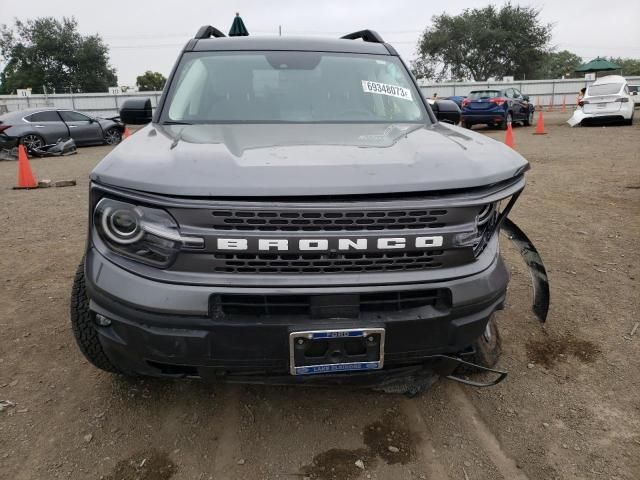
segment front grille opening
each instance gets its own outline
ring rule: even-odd
[[[435,210],[408,210],[378,211],[281,211],[217,210],[210,212],[214,218],[213,228],[220,230],[262,231],[341,231],[413,230],[431,228],[441,228],[448,225],[445,219],[449,212],[443,209]]]
[[[217,318],[221,316],[237,316],[268,317],[288,315],[299,315],[312,316],[316,318],[349,317],[357,317],[359,313],[394,312],[430,306],[443,311],[451,306],[451,295],[449,289],[425,289],[421,290],[396,291],[356,294],[341,294],[328,296],[318,295],[259,295],[225,294],[213,295],[211,299],[211,313]]]
[[[151,361],[147,361],[148,365],[160,371],[161,374],[166,375],[175,376],[196,377],[200,377],[199,373],[196,367],[183,365],[178,365],[166,364],[158,362]]]
[[[428,250],[423,251],[344,253],[333,256],[318,253],[286,254],[263,253],[258,254],[228,253],[217,253],[213,256],[214,262],[213,271],[219,273],[334,273],[383,272],[390,271],[421,270],[439,268],[444,265],[453,266],[455,262],[469,261],[464,251],[459,251],[454,254],[450,252],[446,255],[444,250]]]

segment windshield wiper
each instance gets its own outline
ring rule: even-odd
[[[162,125],[192,125],[192,123],[181,121],[166,121],[162,122]]]

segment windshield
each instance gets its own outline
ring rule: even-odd
[[[593,85],[589,86],[587,91],[587,95],[591,96],[608,95],[618,94],[623,87],[623,84],[619,83],[613,83],[609,84],[605,84]]]
[[[484,90],[482,91],[472,91],[467,98],[471,100],[483,98],[496,98],[500,96],[500,91],[496,90]]]
[[[404,67],[397,57],[373,55],[314,52],[297,52],[272,51],[268,52],[198,52],[186,53],[181,60],[169,90],[161,121],[187,123],[288,122],[423,122],[426,117],[421,99]]]

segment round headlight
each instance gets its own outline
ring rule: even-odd
[[[122,208],[114,208],[110,206],[104,209],[102,216],[102,228],[105,234],[113,241],[120,244],[129,244],[134,243],[140,240],[144,234],[140,224],[140,215],[134,209]]]

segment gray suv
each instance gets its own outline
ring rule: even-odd
[[[72,138],[78,146],[97,145],[101,144],[116,145],[121,141],[124,129],[124,125],[116,120],[93,117],[86,114],[72,110],[41,107],[12,112],[0,116],[0,129],[5,135],[19,139],[26,149],[31,151],[49,144],[54,144],[60,139]]]
[[[528,162],[515,151],[484,136],[444,122],[458,123],[460,111],[451,100],[429,106],[400,56],[376,33],[365,29],[339,39],[227,37],[209,25],[188,42],[174,67],[154,114],[149,100],[129,100],[120,111],[124,123],[148,124],[111,151],[91,173],[88,243],[74,282],[71,304],[72,327],[83,354],[97,367],[117,373],[283,383],[333,382],[391,387],[393,382],[420,381],[442,375],[454,378],[457,366],[493,367],[501,348],[494,314],[504,306],[509,275],[499,251],[498,230],[524,186]]]

